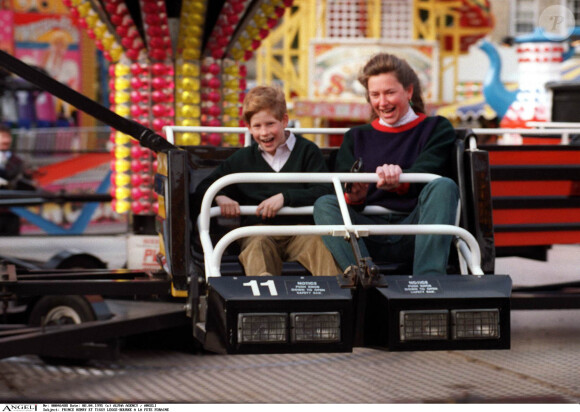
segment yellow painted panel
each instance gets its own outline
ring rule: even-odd
[[[168,176],[168,169],[167,154],[165,153],[158,153],[157,162],[158,162],[157,169],[157,173],[158,173],[164,176]]]
[[[158,216],[164,219],[166,219],[166,214],[165,201],[164,196],[160,195],[158,195]]]

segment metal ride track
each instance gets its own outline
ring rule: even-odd
[[[48,366],[34,356],[18,357],[0,360],[0,402],[41,402],[48,403],[71,402],[238,403],[580,403],[580,345],[580,329],[573,323],[574,311],[526,312],[518,311],[513,314],[512,350],[506,351],[469,351],[387,352],[382,350],[355,348],[354,353],[258,355],[202,355],[164,349],[126,349],[118,361],[97,361],[84,366]]]
[[[116,361],[92,361],[82,366],[62,365],[48,365],[35,356],[20,356],[0,360],[0,402],[111,402],[202,403],[580,403],[580,327],[577,321],[577,310],[514,310],[512,314],[511,329],[512,341],[510,350],[469,351],[389,352],[381,349],[357,348],[351,353],[252,355],[215,355],[197,352],[175,340],[180,335],[185,342],[191,338],[189,327],[184,334],[157,334],[139,335],[138,344],[129,340]],[[554,246],[547,263],[518,258],[500,258],[497,263],[499,272],[511,271],[516,285],[526,286],[549,282],[565,282],[575,279],[580,262],[577,245]]]

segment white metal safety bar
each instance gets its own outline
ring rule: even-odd
[[[580,129],[580,122],[546,122],[534,121],[525,122],[527,126],[532,127],[543,129],[544,128],[553,128],[576,129]]]
[[[168,142],[175,144],[175,133],[183,133],[187,132],[198,133],[224,133],[245,134],[246,138],[245,143],[247,147],[252,141],[251,136],[247,127],[225,127],[203,126],[165,126],[164,129]],[[350,129],[347,128],[287,128],[284,129],[299,134],[320,134],[324,135],[337,134],[343,134]]]
[[[464,241],[460,238],[456,237],[455,239],[457,248],[459,253],[459,257],[460,273],[466,274],[468,270],[467,262],[471,260],[471,253]],[[303,206],[301,207],[284,207],[277,212],[277,215],[313,215],[313,206]],[[363,209],[362,214],[367,215],[379,215],[396,214],[401,212],[388,209],[384,207],[375,205],[368,205]],[[240,215],[255,215],[257,211],[257,206],[240,206]],[[218,217],[221,216],[221,210],[219,206],[215,206],[210,209],[210,218]],[[458,208],[456,214],[456,226],[459,226],[460,214],[460,202],[458,202]],[[199,215],[196,224],[199,229],[200,226],[200,219]],[[212,249],[211,241],[208,242],[206,241]],[[205,238],[208,238],[208,232],[206,234]]]
[[[218,242],[209,256],[209,261],[205,268],[211,272],[206,272],[206,277],[220,276],[220,265],[223,254],[231,243],[244,237],[265,235],[270,236],[289,236],[304,235],[335,236],[348,237],[350,233],[345,226],[335,225],[292,225],[290,226],[255,226],[239,227],[225,234]],[[464,229],[458,226],[430,224],[432,225],[351,225],[350,230],[358,232],[361,236],[380,235],[424,235],[428,234],[457,236],[462,239],[470,250],[466,252],[469,257],[467,264],[472,274],[479,275],[484,274],[480,266],[481,256],[478,244],[474,237]]]
[[[277,215],[313,215],[313,206],[303,206],[301,207],[284,207],[278,211]],[[385,208],[381,206],[370,205],[365,207],[362,214],[369,215],[380,215],[396,213],[401,213],[396,211]],[[241,215],[251,215],[256,213],[257,206],[240,206]],[[217,206],[215,206],[210,209],[210,218],[221,216],[221,209]],[[200,220],[198,216],[197,224],[199,225]]]
[[[570,128],[538,128],[536,129],[528,128],[476,128],[472,129],[473,133],[477,135],[508,135],[512,134],[514,135],[537,136],[552,136],[559,133],[561,136],[560,144],[565,145],[569,144],[570,140],[569,137],[573,134],[580,134],[580,128],[568,127]]]
[[[580,123],[568,122],[527,122],[526,125],[534,128],[473,128],[472,131],[477,135],[499,135],[518,134],[544,136],[548,135],[561,134],[561,144],[565,145],[570,143],[569,135],[576,134],[580,134]],[[249,131],[247,127],[222,127],[200,126],[165,126],[164,129],[168,141],[175,143],[174,132],[181,132],[208,133],[242,133],[246,135],[246,145],[250,144],[251,140]],[[344,134],[350,128],[287,128],[287,130],[300,134],[320,134],[324,135],[335,134]]]
[[[364,226],[352,224],[345,203],[341,205],[341,209],[344,225],[324,225],[314,226],[310,225],[282,226],[259,226],[243,227],[232,230],[219,241],[214,250],[209,234],[211,215],[217,213],[214,208],[212,213],[211,203],[221,189],[229,185],[239,183],[269,183],[273,182],[286,183],[302,182],[311,183],[333,183],[339,202],[344,201],[341,183],[354,182],[376,183],[378,179],[377,175],[373,173],[237,173],[222,177],[212,184],[206,192],[202,201],[198,224],[205,261],[206,277],[220,276],[220,262],[225,249],[234,241],[243,237],[257,235],[327,235],[348,237],[352,235],[359,236],[395,234],[406,234],[411,235],[420,234],[453,235],[465,242],[469,249],[466,253],[466,262],[472,274],[484,275],[480,266],[481,256],[478,244],[474,237],[467,231],[457,226],[449,225],[372,225]],[[407,173],[400,176],[401,183],[425,183],[441,177],[433,174],[413,173]],[[243,207],[243,214],[252,214],[256,211],[255,207]],[[290,208],[281,208],[279,214],[296,214],[296,211],[289,211]],[[306,212],[305,208],[299,212]],[[464,246],[460,251],[465,251]]]

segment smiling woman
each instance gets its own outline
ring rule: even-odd
[[[376,184],[354,183],[344,197],[351,210],[352,224],[454,224],[458,199],[457,184],[448,177],[452,176],[450,157],[455,139],[455,133],[449,121],[442,117],[429,117],[425,115],[420,83],[417,75],[406,61],[390,54],[381,53],[372,57],[363,68],[358,80],[365,87],[367,100],[372,108],[372,123],[350,129],[345,135],[337,156],[336,172],[348,172],[357,159],[361,159],[363,166],[361,172],[376,173],[379,179]],[[360,252],[365,257],[396,262],[413,261],[413,274],[445,274],[447,266],[451,240],[450,236],[419,235],[415,236],[384,236],[359,239]],[[327,195],[317,200],[314,207],[314,218],[316,223],[325,225],[340,224],[341,216],[336,195]],[[338,238],[327,236],[323,240],[345,272],[357,262],[349,244]],[[400,183],[401,173],[431,173],[444,176],[425,185]],[[365,205],[379,205],[398,212],[390,215],[365,216],[359,213]]]

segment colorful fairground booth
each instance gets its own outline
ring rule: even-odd
[[[440,106],[443,99],[444,78],[451,78],[454,84],[445,86],[454,91],[450,101],[455,101],[463,94],[458,79],[458,57],[467,52],[470,46],[493,30],[494,21],[488,0],[421,0],[417,1],[401,0],[392,1],[378,0],[345,1],[341,0],[296,0],[280,26],[274,30],[257,51],[257,83],[281,82],[294,107],[293,115],[300,121],[301,126],[344,127],[366,122],[370,112],[364,97],[364,91],[357,80],[357,74],[362,65],[372,54],[382,51],[394,53],[408,60],[421,79],[428,108],[433,112]],[[340,144],[340,136],[330,136],[328,144]]]

